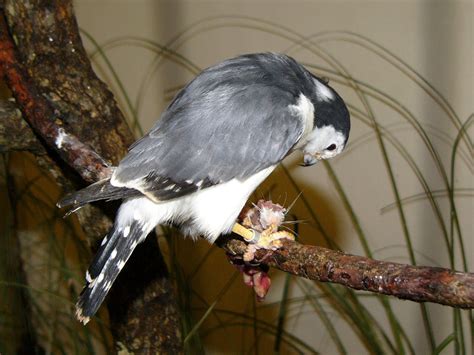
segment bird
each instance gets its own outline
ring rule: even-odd
[[[120,161],[109,178],[97,182],[67,196],[56,204],[61,208],[68,206],[74,211],[89,203],[101,200],[124,200],[119,208],[112,228],[104,238],[86,273],[86,284],[76,305],[76,316],[85,325],[97,311],[116,278],[135,249],[157,225],[172,225],[178,227],[183,235],[195,238],[201,236],[213,243],[220,235],[244,229],[235,222],[250,195],[267,177],[287,155],[297,151],[302,152],[304,166],[311,166],[322,160],[335,157],[343,151],[348,140],[350,129],[350,114],[343,100],[327,81],[314,75],[289,55],[267,52],[240,55],[205,69],[180,90],[148,133],[131,145],[126,156]]]

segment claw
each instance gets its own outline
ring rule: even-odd
[[[245,227],[238,223],[235,223],[231,231],[239,235],[244,238],[247,242],[254,242],[254,241],[259,239],[259,234],[257,231],[249,229]]]
[[[249,243],[242,259],[228,254],[230,261],[243,275],[244,283],[248,286],[253,288],[259,301],[263,300],[271,285],[271,281],[267,272],[269,268],[263,262],[272,254],[271,251],[281,248],[283,239],[295,240],[294,235],[286,231],[278,231],[278,227],[283,222],[286,210],[282,207],[269,201],[259,201],[253,209],[243,212],[241,218],[242,224],[236,223],[231,231],[241,236],[245,241]],[[258,249],[265,249],[270,251],[259,260],[255,260],[255,254]]]
[[[281,247],[280,239],[284,239],[295,240],[294,235],[286,231],[278,231],[276,226],[273,224],[262,232],[261,233],[257,231],[249,229],[243,226],[238,223],[236,223],[231,231],[241,236],[248,242],[259,247],[257,249],[262,248],[276,250],[273,248],[277,248]]]
[[[249,258],[252,260],[256,250],[261,249],[272,250],[276,250],[282,247],[282,239],[296,240],[295,239],[294,235],[286,231],[277,231],[272,225],[271,227],[263,231],[260,235],[259,239],[255,243],[249,244],[248,249],[244,256],[244,259]]]
[[[266,230],[262,232],[260,237],[256,244],[259,250],[261,248],[265,249],[276,250],[282,246],[282,239],[288,239],[293,241],[295,239],[294,235],[289,232],[285,231],[276,231],[272,226]]]

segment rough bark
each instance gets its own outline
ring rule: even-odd
[[[47,0],[13,1],[7,0],[5,4],[5,12],[11,32],[14,36],[17,50],[24,68],[43,97],[47,98],[49,103],[58,114],[67,132],[76,136],[93,147],[95,151],[107,160],[115,164],[121,159],[134,139],[121,112],[118,107],[112,94],[108,88],[95,74],[82,44],[73,10],[72,1]]]
[[[45,149],[35,136],[31,129],[23,119],[20,111],[14,102],[6,100],[0,100],[0,153],[8,152],[17,150],[20,151],[29,151],[36,155],[42,155],[46,154]]]
[[[474,274],[459,272],[448,269],[436,267],[416,266],[376,260],[344,253],[317,246],[303,245],[294,241],[284,240],[282,248],[274,251],[258,250],[255,255],[255,260],[263,260],[263,263],[291,274],[322,282],[328,282],[337,283],[354,289],[368,291],[392,296],[417,302],[432,302],[458,308],[474,308]],[[235,256],[243,256],[247,249],[247,244],[236,238],[227,238],[222,241],[221,247],[229,253]]]
[[[106,86],[94,73],[81,41],[71,1],[21,0],[3,2],[0,20],[0,70],[25,119],[48,154],[40,162],[64,187],[82,183],[77,174],[85,181],[96,181],[110,174],[109,162],[115,164],[121,159],[134,139],[111,93]],[[114,287],[117,298],[110,304],[111,326],[116,342],[122,348],[135,351],[173,353],[181,351],[181,340],[175,299],[172,295],[172,286],[156,242],[147,242],[152,251],[152,259],[147,259],[146,250],[138,250],[126,265],[133,274],[140,274],[150,263],[155,265],[152,274],[131,284],[132,278],[119,277]],[[110,218],[99,208],[87,208],[79,214],[79,219],[87,234],[94,240],[104,233],[110,226]],[[134,294],[135,298],[129,296],[129,292],[137,288],[143,291]],[[155,311],[138,313],[133,310],[141,308]],[[157,332],[153,339],[149,333],[150,328]],[[113,215],[113,211],[108,211],[108,216]],[[113,317],[123,313],[124,317]]]
[[[449,269],[436,267],[416,266],[376,260],[360,256],[356,256],[317,246],[303,245],[293,240],[280,239],[281,246],[278,250],[255,249],[255,244],[250,250],[247,244],[241,240],[232,238],[221,238],[219,245],[227,251],[233,263],[242,264],[251,253],[254,264],[260,260],[263,265],[274,267],[291,274],[322,282],[337,283],[354,289],[368,291],[392,296],[417,302],[432,302],[458,308],[474,308],[474,273],[457,272]],[[239,217],[241,224],[256,231],[261,232],[268,228],[278,227],[283,221],[285,211],[283,207],[270,201],[260,200],[250,208],[243,210]]]
[[[46,143],[50,147],[60,154],[63,159],[87,181],[92,182],[106,177],[109,173],[107,168],[109,164],[99,155],[74,135],[65,131],[64,127],[71,112],[64,109],[68,105],[62,105],[64,111],[54,108],[50,103],[61,100],[61,98],[55,98],[52,92],[44,93],[45,83],[51,83],[54,87],[57,79],[56,70],[52,70],[48,74],[45,69],[41,71],[27,70],[27,68],[35,67],[35,61],[21,60],[19,58],[30,58],[23,53],[25,48],[23,44],[16,47],[10,37],[4,16],[0,20],[0,62],[4,77],[27,121],[33,129]],[[19,28],[12,24],[25,21],[24,12],[31,7],[19,7],[20,2],[14,2],[18,7],[11,5],[7,0],[6,5],[8,18],[10,22],[10,29],[16,34]],[[33,53],[36,59],[48,49],[38,46],[37,53]],[[32,33],[41,33],[42,28],[36,28]],[[15,37],[18,44],[24,37]],[[40,61],[51,65],[47,58]],[[69,67],[63,62],[62,71]],[[106,149],[101,149],[100,153],[105,155]],[[79,126],[89,126],[86,121]],[[49,80],[45,79],[46,73],[50,76]],[[87,136],[80,135],[87,142]],[[25,26],[20,33],[29,27]],[[39,18],[43,18],[39,14],[35,14]],[[51,13],[45,17],[52,17]],[[38,40],[45,40],[45,38],[38,38]],[[39,66],[44,69],[44,64]],[[58,56],[53,59],[59,60]],[[78,99],[77,94],[74,99]]]

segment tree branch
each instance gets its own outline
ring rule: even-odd
[[[111,93],[106,86],[95,74],[81,42],[71,0],[6,0],[1,8],[0,21],[0,70],[26,120],[48,152],[44,161],[55,178],[63,178],[62,171],[73,183],[78,181],[71,172],[78,173],[84,181],[92,182],[109,176],[111,172],[109,162],[115,164],[123,157],[134,138]],[[137,275],[147,269],[148,264],[153,264],[148,278],[137,279],[119,277],[114,285],[115,299],[109,305],[112,332],[117,343],[131,351],[154,353],[180,353],[182,348],[176,300],[173,294],[173,288],[156,241],[148,237],[147,248],[152,250],[151,255],[142,248],[137,250],[127,264],[130,273]],[[95,207],[84,209],[78,213],[79,221],[90,238],[94,240],[110,226],[110,220],[104,212]],[[72,169],[67,169],[54,153],[58,154]],[[154,336],[150,335],[149,329],[154,329]],[[140,292],[126,292],[136,288]],[[57,175],[59,165],[63,169]]]
[[[110,173],[109,165],[103,158],[72,134],[66,132],[58,113],[51,108],[48,102],[38,91],[31,81],[24,68],[19,60],[15,50],[15,46],[9,34],[7,25],[4,16],[0,16],[0,66],[3,75],[18,104],[31,127],[42,137],[49,147],[58,152],[65,161],[88,182],[96,181],[108,177]]]
[[[344,253],[317,246],[303,245],[295,241],[285,240],[281,248],[273,251],[258,250],[255,255],[255,260],[264,260],[263,263],[288,273],[316,281],[337,283],[354,289],[368,291],[380,294],[388,295],[417,302],[432,302],[458,308],[474,308],[474,274],[458,272],[443,268],[422,266],[414,266],[403,264],[376,260]],[[232,255],[243,257],[248,245],[236,237],[231,237],[223,240],[219,246]]]
[[[7,100],[0,100],[0,152],[19,151],[29,151],[37,155],[45,155],[46,151],[42,145],[38,140],[29,126],[23,119],[20,111],[14,102]]]

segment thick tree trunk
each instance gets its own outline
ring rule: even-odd
[[[39,139],[19,119],[13,108],[4,105],[4,111],[12,114],[12,119],[0,129],[0,144],[10,145],[10,149],[27,149],[38,155],[43,155],[48,151],[48,158],[41,161],[43,167],[54,175],[62,187],[70,188],[84,183],[78,178],[77,173],[86,181],[94,181],[110,174],[109,163],[115,164],[123,157],[134,138],[109,89],[94,73],[81,41],[71,0],[44,1],[38,0],[4,1],[0,22],[0,67],[8,85],[25,119]],[[117,343],[131,351],[150,353],[176,353],[182,351],[181,339],[176,302],[166,268],[155,239],[149,237],[147,242],[135,252],[123,273],[114,286],[113,302],[109,304],[111,327]],[[93,241],[104,236],[111,224],[112,210],[107,214],[97,208],[85,208],[78,215],[83,228]],[[21,133],[24,138],[5,142],[9,129]],[[138,275],[142,277],[127,277],[127,274]]]

